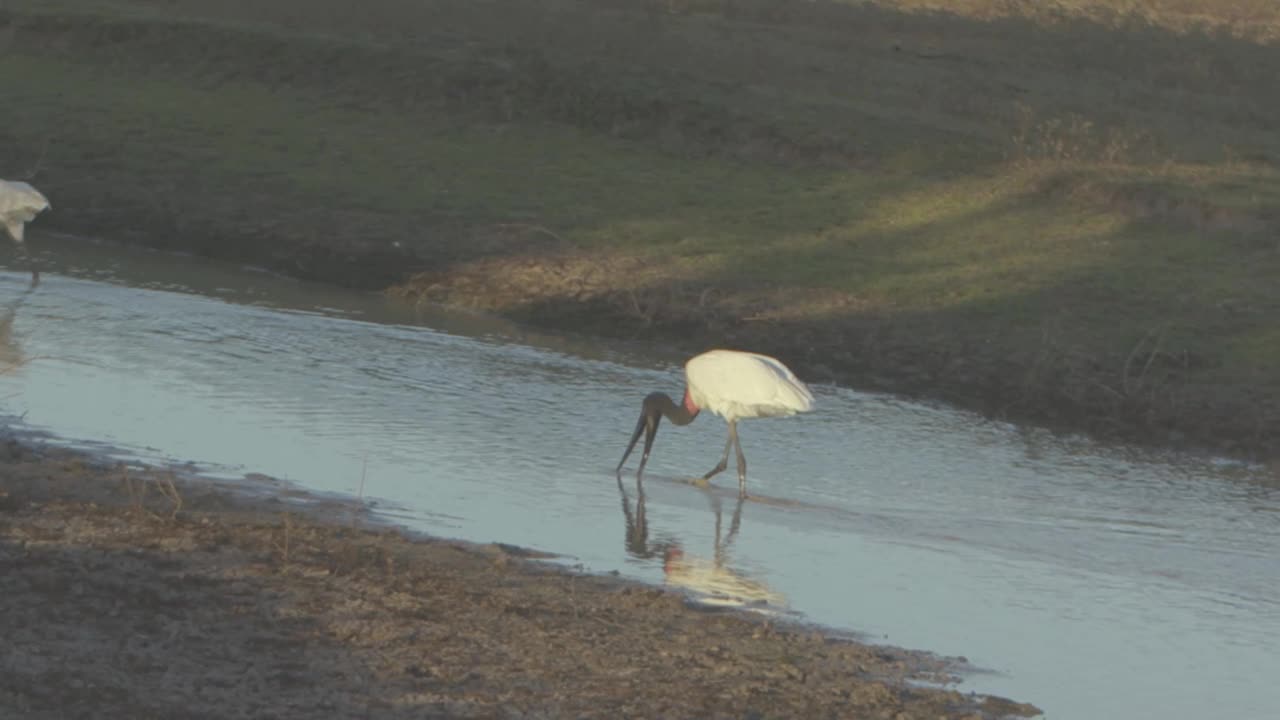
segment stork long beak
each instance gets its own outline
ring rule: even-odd
[[[642,411],[625,452],[616,469],[616,474],[620,480],[623,466],[635,447],[642,433],[646,434],[643,453],[637,472],[637,480],[641,477],[655,439],[661,416],[651,413],[647,405]]]

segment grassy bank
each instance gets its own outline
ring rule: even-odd
[[[0,176],[34,175],[56,208],[39,225],[259,263],[294,273],[368,288],[398,284],[406,297],[472,305],[553,327],[662,339],[692,350],[720,343],[777,353],[808,377],[938,397],[999,414],[1148,440],[1224,447],[1269,458],[1280,448],[1280,332],[1272,319],[1280,308],[1280,141],[1270,123],[1279,110],[1278,14],[1258,2],[1135,0],[1123,14],[1084,0],[1034,7],[979,0],[845,3],[724,0],[720,2],[371,0],[364,3],[103,0],[11,0],[0,12],[0,77],[7,119],[0,129]]]

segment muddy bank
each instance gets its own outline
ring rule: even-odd
[[[771,717],[976,718],[1034,714],[1032,706],[948,690],[912,687],[908,681],[945,679],[958,665],[928,654],[856,644],[749,616],[691,608],[676,594],[604,577],[578,575],[529,559],[527,550],[407,537],[361,519],[352,507],[323,501],[303,507],[266,496],[258,499],[154,469],[125,469],[73,452],[9,440],[0,451],[0,715],[32,718],[111,717],[423,717]]]

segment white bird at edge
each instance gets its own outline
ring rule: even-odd
[[[768,356],[747,352],[719,349],[692,357],[685,365],[686,387],[682,403],[676,404],[666,393],[654,392],[644,398],[641,415],[617,470],[618,477],[642,432],[646,435],[644,449],[637,473],[637,483],[641,480],[661,419],[665,417],[676,426],[689,425],[704,407],[728,422],[728,438],[721,461],[702,477],[704,482],[726,469],[731,446],[736,450],[740,497],[746,497],[746,464],[737,433],[738,419],[787,416],[812,410],[814,400],[811,391],[781,361]]]
[[[21,181],[0,180],[0,221],[25,256],[24,229],[26,223],[32,220],[43,211],[51,207],[47,199],[37,190],[28,183]],[[38,271],[32,266],[32,286],[39,281]]]

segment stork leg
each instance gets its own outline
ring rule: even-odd
[[[734,443],[735,434],[733,423],[730,423],[730,433],[726,443],[722,457],[716,466],[706,473],[703,477],[704,481],[708,480],[726,469],[727,467],[730,450]]]
[[[734,449],[736,453],[739,480],[740,498],[746,498],[745,482],[747,465],[741,447],[736,425],[736,420],[730,420],[728,424],[729,432],[722,458],[716,466],[702,477],[704,482],[727,468],[730,449]]]
[[[24,243],[20,241],[17,244],[17,254],[21,259],[25,260],[31,272],[32,276],[31,282],[28,288],[33,289],[39,284],[39,272],[34,259],[28,251]],[[21,226],[19,226],[19,233],[15,237],[21,237]]]
[[[736,450],[736,454],[739,484],[740,491],[739,498],[747,498],[747,493],[745,484],[747,468],[747,464],[741,447],[736,427],[736,421],[729,422],[730,439]]]

